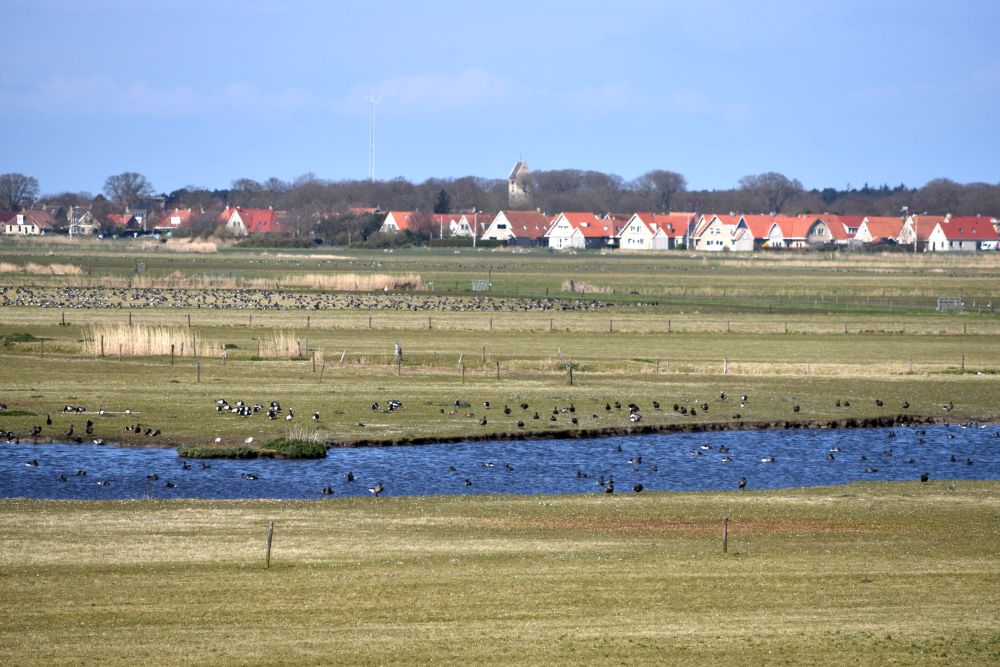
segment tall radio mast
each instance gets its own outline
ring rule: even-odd
[[[377,95],[371,95],[370,100],[369,157],[369,166],[368,173],[369,181],[372,182],[375,180],[375,128],[374,124],[375,116],[375,105],[381,101],[381,97]]]

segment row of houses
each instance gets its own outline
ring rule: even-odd
[[[760,248],[786,248],[803,249],[834,246],[899,245],[935,252],[997,250],[1000,243],[1000,221],[982,216],[937,216],[923,215],[893,216],[704,214],[686,212],[615,214],[601,216],[585,212],[562,212],[552,217],[537,211],[504,211],[494,213],[424,214],[412,211],[388,211],[379,231],[390,235],[410,230],[441,237],[447,236],[499,242],[522,246],[539,246],[560,250],[592,248],[643,251],[683,248],[708,252],[748,252]],[[98,234],[103,227],[123,232],[147,232],[170,235],[189,225],[197,214],[190,208],[175,208],[151,217],[145,210],[106,215],[102,223],[88,208],[70,208],[65,214],[70,236]],[[216,218],[232,237],[289,234],[288,214],[268,208],[227,207]],[[42,208],[15,212],[0,212],[0,227],[5,235],[38,236],[56,231],[57,212]],[[379,212],[372,208],[350,209],[352,215]]]
[[[540,246],[555,249],[611,248],[640,251],[682,248],[710,252],[732,251],[747,252],[760,248],[787,248],[804,249],[835,246],[900,245],[933,252],[997,250],[1000,239],[1000,220],[981,216],[950,216],[909,215],[905,217],[884,216],[798,215],[701,214],[682,212],[664,214],[642,212],[601,216],[584,212],[563,212],[551,217],[536,211],[502,211],[496,214],[472,213],[422,215],[411,211],[389,211],[379,231],[393,235],[419,226],[438,234],[492,241],[504,241],[511,245]]]

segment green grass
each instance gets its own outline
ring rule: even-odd
[[[0,628],[0,662],[17,665],[174,663],[201,664],[590,664],[995,664],[1000,658],[996,600],[1000,598],[999,485],[995,482],[878,483],[783,491],[520,497],[492,496],[333,499],[324,501],[132,501],[91,503],[0,500],[0,603],[7,612]],[[262,569],[266,522],[275,521],[271,569]],[[720,518],[730,516],[729,554],[721,553]]]

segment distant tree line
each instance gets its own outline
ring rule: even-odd
[[[735,188],[720,190],[689,190],[684,176],[674,171],[654,170],[628,181],[619,176],[596,171],[567,169],[531,172],[530,180],[531,200],[526,206],[552,214],[562,211],[618,212],[667,211],[811,214],[898,215],[912,213],[1000,216],[1000,184],[978,183],[960,184],[943,177],[916,188],[886,185],[806,190],[799,181],[774,172],[745,176]],[[443,213],[475,211],[493,212],[507,208],[508,181],[468,176],[450,179],[431,178],[416,184],[401,178],[384,181],[353,180],[328,181],[309,173],[289,181],[273,177],[261,182],[247,178],[235,179],[227,190],[189,186],[159,195],[158,202],[167,209],[190,207],[198,212],[192,224],[193,233],[213,233],[219,212],[227,207],[269,207],[286,212],[284,217],[294,236],[308,236],[318,231],[327,238],[353,242],[370,235],[376,218],[352,209],[373,208]],[[142,174],[126,172],[107,177],[102,194],[60,193],[41,195],[37,179],[18,173],[0,174],[0,206],[10,211],[43,203],[59,206],[89,206],[99,215],[143,204],[156,190]]]

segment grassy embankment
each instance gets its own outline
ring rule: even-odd
[[[658,664],[995,664],[999,659],[1000,505],[997,482],[880,483],[769,492],[516,497],[491,496],[339,499],[311,502],[122,502],[76,503],[0,500],[0,604],[7,611],[0,627],[0,661],[4,664],[330,664],[456,663],[485,664],[653,663]],[[270,570],[263,570],[265,526],[276,522]],[[729,553],[721,553],[720,517],[730,516]]]

